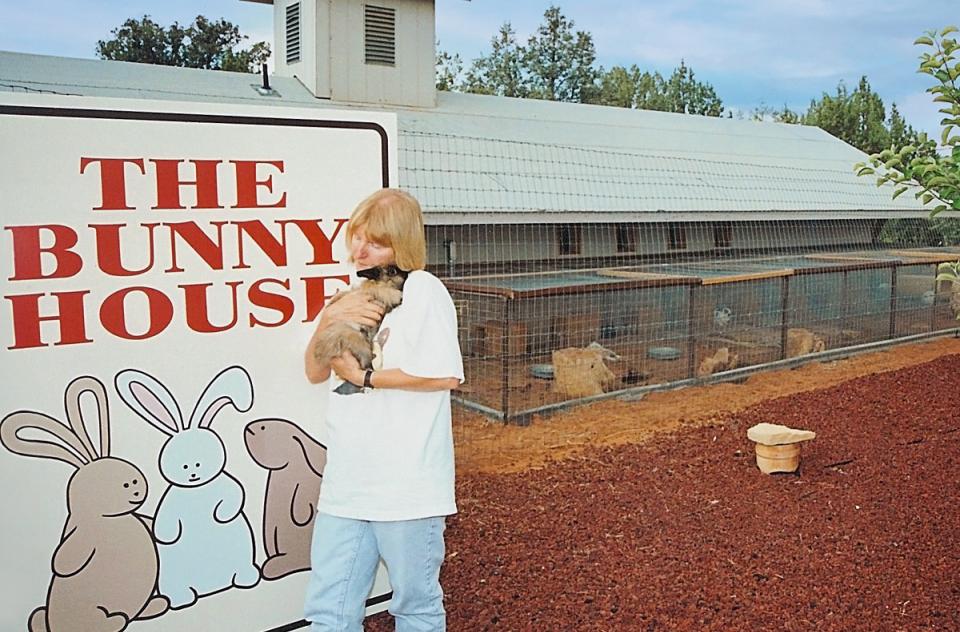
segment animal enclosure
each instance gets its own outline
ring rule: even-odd
[[[957,259],[956,248],[832,252],[749,259],[683,262],[560,271],[451,278],[446,281],[457,308],[467,381],[454,395],[459,403],[499,419],[523,422],[532,414],[552,410],[573,402],[710,378],[714,375],[816,353],[947,330],[957,326],[950,304],[953,286],[935,281],[938,263]],[[585,350],[574,359],[574,350]]]

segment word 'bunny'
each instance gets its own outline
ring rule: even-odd
[[[110,456],[110,422],[106,388],[94,377],[82,376],[73,380],[66,389],[65,404],[68,426],[40,412],[18,410],[0,421],[0,441],[10,451],[21,455],[59,460],[77,468],[67,484],[68,517],[52,560],[53,573],[45,605],[31,614],[28,626],[31,632],[82,630],[92,632],[115,632],[126,628],[130,620],[157,617],[168,610],[168,599],[157,595],[158,553],[149,528],[150,519],[133,513],[143,505],[147,495],[147,482],[142,472],[133,464]],[[99,428],[99,449],[95,449],[81,413],[81,396],[91,393],[97,403]],[[30,432],[29,438],[19,434],[23,429]]]
[[[361,367],[366,370],[373,368],[374,342],[380,323],[372,327],[365,326],[358,323],[346,323],[340,322],[328,327],[319,335],[314,348],[315,358],[323,364],[328,365],[331,360],[348,351],[357,359]],[[359,287],[345,292],[339,292],[330,299],[330,305],[349,293],[361,293],[369,297],[372,302],[382,307],[385,315],[401,304],[403,286],[409,273],[399,269],[395,264],[357,271],[357,275],[365,279]],[[334,391],[342,395],[361,393],[361,388],[349,382],[344,382]]]
[[[269,471],[264,506],[263,539],[268,559],[263,564],[262,572],[265,579],[278,579],[289,574],[310,569],[311,541],[323,471],[326,463],[326,447],[312,438],[294,423],[281,419],[260,419],[246,425],[244,437],[248,451],[255,462]]]
[[[182,608],[193,604],[198,598],[235,586],[245,588],[257,585],[261,576],[254,562],[255,552],[251,527],[243,511],[245,494],[241,484],[226,471],[226,450],[220,437],[210,429],[211,422],[223,407],[230,405],[240,412],[246,412],[252,407],[253,393],[249,376],[242,368],[234,366],[224,370],[213,379],[200,398],[188,422],[184,425],[179,406],[168,390],[152,376],[136,370],[123,370],[116,377],[116,387],[123,401],[142,418],[169,437],[159,453],[160,474],[170,483],[158,505],[154,527],[160,558],[159,589],[169,600],[172,608]]]

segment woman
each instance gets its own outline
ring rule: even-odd
[[[381,346],[382,368],[365,372],[349,352],[325,365],[314,359],[315,333],[304,354],[307,379],[314,384],[329,382],[328,427],[328,459],[324,473],[312,546],[312,569],[304,612],[313,632],[362,630],[365,602],[374,581],[378,560],[383,557],[394,593],[389,611],[395,616],[397,632],[446,630],[439,571],[444,558],[444,516],[456,513],[450,391],[464,381],[454,305],[442,282],[425,270],[426,252],[422,214],[418,203],[410,194],[394,189],[382,189],[361,202],[348,221],[347,232],[351,260],[358,270],[393,264],[410,273],[403,288],[403,303],[385,316],[376,337]],[[322,310],[316,332],[339,322],[356,322],[375,327],[383,311],[358,293],[351,293]],[[332,391],[344,380],[365,388],[362,394],[342,395]]]

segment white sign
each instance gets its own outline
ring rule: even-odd
[[[150,102],[10,94],[0,96],[0,154],[3,378],[0,435],[0,504],[3,508],[0,629],[183,631],[294,629],[300,621],[309,565],[309,541],[325,456],[322,429],[325,389],[308,385],[303,375],[302,350],[325,299],[348,282],[344,224],[357,203],[373,191],[396,182],[396,120],[391,114],[314,109]],[[390,588],[381,572],[368,603],[383,604]]]

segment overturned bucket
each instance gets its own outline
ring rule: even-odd
[[[813,439],[817,435],[811,431],[794,429],[779,424],[760,423],[748,429],[747,434],[748,438],[755,442],[756,460],[758,468],[766,474],[781,472],[791,473],[796,472],[800,465],[802,443]]]

